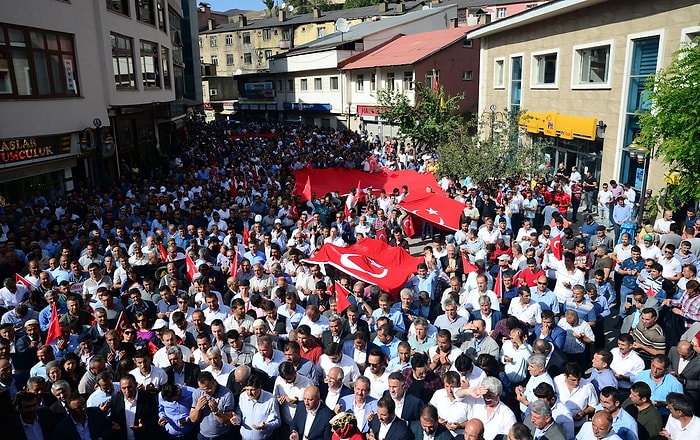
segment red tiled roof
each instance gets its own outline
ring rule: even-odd
[[[462,26],[455,28],[451,28],[409,35],[403,35],[383,46],[369,52],[368,54],[346,64],[341,68],[349,70],[391,66],[410,65],[462,39],[473,27]]]

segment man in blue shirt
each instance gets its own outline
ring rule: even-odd
[[[281,421],[279,413],[278,403],[271,393],[262,390],[262,382],[259,376],[250,376],[247,381],[244,389],[245,393],[240,396],[239,406],[236,413],[236,417],[232,421],[240,423],[242,440],[263,440],[271,437],[274,431],[281,426]]]
[[[683,386],[674,376],[669,373],[670,360],[666,355],[660,354],[654,356],[651,361],[651,368],[638,374],[635,382],[644,382],[648,384],[652,390],[651,399],[657,408],[662,416],[667,416],[671,413],[666,407],[666,398],[668,394],[672,392],[683,393]]]
[[[192,396],[195,389],[187,386],[181,386],[174,384],[166,384],[162,388],[158,398],[159,402],[158,407],[159,417],[158,424],[163,427],[169,436],[180,438],[193,439],[195,426],[189,419],[190,410],[192,407]]]
[[[602,410],[608,413],[612,418],[612,430],[623,440],[638,440],[638,427],[636,419],[631,415],[621,408],[620,395],[616,387],[610,386],[606,386],[600,392],[600,404],[596,406],[595,411]]]
[[[192,402],[189,414],[189,422],[184,422],[195,424],[199,422],[200,438],[208,439],[227,435],[231,431],[232,427],[230,422],[234,416],[234,400],[233,395],[229,389],[219,385],[213,376],[210,372],[204,371],[199,374],[197,380],[199,389],[193,391],[191,396]]]
[[[396,309],[392,310],[391,305],[391,300],[389,295],[385,293],[379,295],[378,301],[379,307],[372,313],[371,328],[372,331],[378,331],[377,320],[381,317],[386,317],[393,322],[395,331],[406,332],[403,316],[400,310]]]

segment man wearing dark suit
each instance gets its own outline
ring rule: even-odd
[[[344,374],[343,370],[339,367],[333,367],[328,372],[323,382],[319,384],[321,399],[329,408],[334,409],[337,403],[344,397],[354,393],[351,389],[343,384]]]
[[[343,322],[341,318],[337,316],[331,316],[329,319],[329,324],[330,330],[326,331],[322,334],[321,343],[322,347],[326,347],[328,343],[332,342],[336,342],[342,344],[349,336],[343,325]]]
[[[463,275],[463,262],[461,256],[454,245],[455,244],[448,244],[446,247],[447,251],[446,255],[440,258],[440,262],[443,269],[451,278],[456,277],[460,281],[460,285]]]
[[[370,423],[370,429],[367,435],[367,440],[414,440],[414,436],[407,426],[405,422],[396,416],[395,411],[395,405],[394,400],[389,397],[382,397],[377,403],[377,413]]]
[[[20,393],[17,397],[15,402],[18,413],[15,418],[14,431],[18,440],[27,440],[28,437],[24,430],[24,425],[33,425],[38,422],[38,426],[45,439],[49,439],[56,420],[54,416],[48,408],[44,407],[42,408],[38,407],[38,399],[36,394],[30,393]],[[10,434],[7,438],[14,438]],[[6,436],[9,434],[3,431]],[[9,410],[8,414],[13,413]]]
[[[164,369],[164,370],[167,375],[169,383],[188,386],[194,388],[198,388],[197,376],[199,375],[200,369],[198,365],[190,362],[185,362],[183,358],[182,352],[178,346],[175,346],[168,349],[167,354],[170,365]]]
[[[331,437],[330,419],[335,415],[321,400],[319,388],[312,386],[304,390],[303,401],[304,405],[298,405],[290,427],[291,432],[290,436],[290,440],[325,440]],[[307,432],[305,432],[307,416],[311,413],[315,414],[314,418]]]
[[[357,305],[351,304],[345,311],[347,318],[343,322],[343,332],[350,336],[354,335],[358,331],[363,331],[366,335],[370,335],[369,325],[365,320],[359,319],[359,310]]]
[[[434,440],[452,440],[452,435],[449,430],[438,422],[438,413],[436,408],[431,405],[424,405],[420,411],[419,419],[410,423],[410,429],[415,439],[416,440],[426,440],[426,438],[431,438]]]
[[[551,409],[548,403],[542,400],[537,400],[530,403],[530,410],[531,414],[525,418],[524,423],[531,431],[532,437],[541,440],[567,440],[567,437],[563,430],[553,419]]]
[[[121,390],[111,398],[111,413],[110,417],[111,421],[119,426],[119,431],[113,432],[110,438],[116,440],[127,440],[127,430],[133,430],[135,440],[152,440],[158,437],[158,403],[156,397],[152,394],[146,391],[138,391],[136,387],[136,381],[133,375],[127,374],[120,379],[120,384]],[[127,425],[127,413],[125,407],[125,400],[131,403],[136,402],[136,406],[133,421]]]
[[[120,360],[127,357],[129,358],[133,358],[136,349],[132,343],[122,341],[119,333],[115,330],[109,330],[104,334],[105,343],[98,353],[100,355],[106,360],[108,364],[112,366],[113,371],[117,372],[117,365]]]
[[[565,354],[558,348],[552,344],[552,343],[542,339],[536,339],[532,345],[534,353],[544,354],[546,357],[546,363],[545,367],[547,372],[552,378],[564,372],[564,367],[568,360]]]
[[[383,397],[388,397],[394,400],[395,405],[402,402],[402,409],[400,415],[398,412],[396,415],[403,420],[410,423],[419,419],[420,411],[424,404],[422,400],[410,394],[407,394],[405,384],[406,380],[401,372],[395,371],[390,374],[388,378],[388,390],[384,392]]]
[[[690,342],[683,340],[669,350],[669,357],[671,361],[670,373],[678,379],[683,384],[684,392],[688,394],[695,402],[700,402],[700,357],[693,348]],[[696,404],[695,413],[696,415],[700,413],[700,405]]]
[[[111,430],[111,424],[104,413],[97,407],[87,408],[85,399],[79,393],[74,393],[68,398],[67,405],[70,417],[64,417],[62,421],[58,423],[53,431],[52,440],[81,440],[76,425],[78,424],[83,425],[87,424],[91,439],[101,439],[105,440],[110,438]]]
[[[354,334],[353,339],[349,339],[342,343],[342,350],[343,354],[348,356],[352,359],[355,359],[354,355],[356,351],[360,351],[365,354],[365,358],[361,365],[359,365],[361,373],[368,361],[370,351],[374,348],[380,348],[375,344],[368,341],[369,334],[362,331],[359,331]]]

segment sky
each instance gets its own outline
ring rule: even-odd
[[[226,11],[230,9],[255,10],[265,10],[265,7],[262,0],[203,0],[210,4],[211,4],[212,10],[217,11]],[[199,5],[199,0],[197,2]]]

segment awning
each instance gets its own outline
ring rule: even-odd
[[[219,114],[224,115],[231,115],[236,113],[236,111],[232,110],[226,110],[219,112]]]
[[[597,118],[593,118],[565,115],[554,112],[536,113],[538,112],[526,112],[521,117],[519,123],[520,127],[531,133],[541,133],[548,136],[557,137],[570,140],[575,138],[593,141],[596,137]]]

